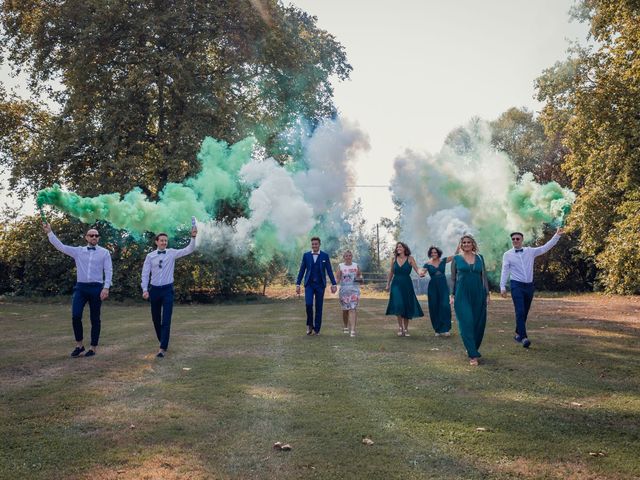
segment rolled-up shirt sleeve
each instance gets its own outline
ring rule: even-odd
[[[196,245],[196,238],[192,236],[190,242],[185,248],[176,250],[174,254],[176,259],[179,258],[186,256],[194,252]]]
[[[503,256],[501,273],[500,286],[500,291],[502,292],[506,291],[506,283],[509,276],[510,270],[510,265],[508,259],[507,253],[506,252]]]
[[[103,288],[108,289],[111,287],[112,283],[113,270],[112,263],[111,254],[107,251],[103,262],[104,280],[104,284]]]
[[[542,255],[547,252],[557,244],[560,239],[560,235],[556,233],[547,243],[539,247],[534,247],[529,250],[533,253],[535,257]]]
[[[151,269],[151,262],[150,257],[151,256],[147,255],[144,262],[143,266],[142,273],[141,287],[143,291],[143,293],[148,291],[149,279],[149,277]]]
[[[74,247],[65,245],[59,240],[55,234],[51,231],[47,235],[50,242],[56,249],[76,259],[76,252],[78,251],[78,247]]]

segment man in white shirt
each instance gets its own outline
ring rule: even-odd
[[[191,231],[191,240],[187,247],[180,249],[167,248],[168,244],[168,235],[160,232],[155,238],[157,249],[147,255],[142,270],[142,282],[143,298],[150,300],[152,319],[157,337],[160,344],[159,350],[156,356],[160,359],[164,357],[168,348],[174,296],[173,288],[175,260],[190,254],[195,250],[197,229],[194,225]]]
[[[510,277],[511,294],[515,310],[516,327],[514,340],[522,344],[524,348],[529,348],[531,343],[527,336],[526,323],[528,314],[534,295],[533,270],[535,258],[545,253],[557,244],[563,232],[563,228],[558,228],[555,234],[545,245],[538,247],[522,247],[524,237],[522,233],[518,232],[511,233],[513,248],[504,253],[503,258],[500,285],[501,295],[506,299],[506,280]]]
[[[74,258],[77,271],[77,280],[74,290],[72,305],[72,324],[76,343],[76,347],[70,355],[77,358],[85,349],[83,342],[83,334],[82,315],[85,304],[89,301],[91,328],[91,344],[84,356],[90,357],[95,355],[99,339],[101,327],[100,312],[102,301],[108,297],[112,279],[112,264],[110,252],[104,248],[97,245],[100,237],[99,232],[95,229],[88,230],[85,236],[87,246],[77,247],[64,245],[55,235],[48,223],[44,223],[43,227],[51,244],[58,250]]]

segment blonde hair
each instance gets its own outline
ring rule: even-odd
[[[476,254],[479,250],[477,243],[474,237],[470,234],[464,234],[460,239],[460,246],[465,238],[470,240],[472,244],[472,251]]]

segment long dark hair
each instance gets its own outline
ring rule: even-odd
[[[396,258],[398,255],[397,251],[397,247],[398,245],[402,245],[404,249],[404,253],[407,257],[411,255],[411,253],[410,249],[407,244],[403,243],[405,242],[398,241],[396,244],[394,251],[394,254]]]

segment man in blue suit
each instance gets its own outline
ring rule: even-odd
[[[307,321],[307,335],[319,335],[322,321],[322,315],[323,301],[326,284],[326,275],[328,275],[332,283],[331,292],[335,293],[337,288],[329,257],[326,253],[320,250],[321,240],[317,237],[311,238],[311,251],[304,253],[301,264],[296,283],[296,293],[300,295],[300,286],[304,276],[305,298]],[[313,309],[314,299],[315,297],[315,322],[314,320]]]

